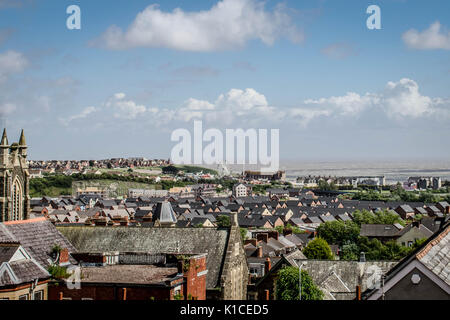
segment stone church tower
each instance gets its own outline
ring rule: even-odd
[[[23,220],[28,219],[30,208],[29,185],[29,176],[27,160],[27,147],[23,129],[18,143],[13,143],[9,145],[5,128],[0,143],[0,222],[8,221]]]

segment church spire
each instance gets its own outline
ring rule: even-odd
[[[6,128],[4,128],[1,141],[0,144],[0,145],[4,146],[8,146],[9,145],[8,142],[6,130]]]
[[[24,130],[22,129],[19,141],[19,146],[26,146],[26,143],[24,134]]]

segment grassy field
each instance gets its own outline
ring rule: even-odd
[[[110,180],[86,180],[84,181],[74,181],[72,184],[72,190],[73,194],[76,194],[77,187],[78,188],[95,187],[108,190],[109,196],[114,197],[123,197],[128,195],[128,189],[161,189],[160,185],[149,184],[145,183],[124,181]]]

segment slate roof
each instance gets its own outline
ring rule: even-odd
[[[177,268],[169,267],[158,267],[154,265],[107,265],[109,266],[95,267],[81,267],[82,282],[102,283],[149,284],[164,284],[164,282],[173,278],[177,275]]]
[[[22,260],[11,262],[9,264],[14,274],[18,279],[18,283],[24,283],[33,281],[36,279],[46,279],[50,278],[50,274],[41,266],[39,266],[37,262],[31,259]],[[7,285],[6,283],[2,285]],[[13,284],[15,283],[10,283]]]
[[[394,237],[398,236],[399,231],[394,225],[378,224],[362,224],[361,227],[360,232],[360,236],[371,237]]]
[[[14,254],[17,251],[19,244],[16,245],[0,246],[0,264],[3,262],[8,261]]]
[[[154,213],[153,214],[153,218],[155,221],[158,220],[162,223],[176,223],[177,221],[176,215],[172,208],[171,203],[166,201],[164,202],[158,202]]]
[[[446,222],[440,231],[434,233],[428,240],[415,250],[405,257],[396,265],[387,272],[385,281],[388,282],[398,274],[402,270],[415,260],[419,261],[428,269],[447,284],[450,286],[450,222]],[[377,289],[365,291],[363,295],[364,300],[368,298],[375,293]]]
[[[299,237],[295,234],[290,234],[285,236],[286,239],[291,242],[298,246],[301,245],[306,245],[306,243]]]
[[[51,276],[45,268],[44,268],[26,252],[26,250],[17,243],[4,244],[4,243],[0,245],[0,286],[16,285],[33,281],[36,279],[47,279]],[[22,250],[22,254],[18,252]],[[19,254],[14,257],[17,252]]]
[[[41,265],[45,268],[49,266],[50,253],[52,248],[56,244],[63,248],[67,248],[69,252],[73,252],[76,250],[72,245],[55,227],[52,223],[44,218],[38,218],[34,219],[0,223],[0,242],[20,242],[21,246]]]
[[[131,227],[91,227],[79,226],[73,227],[59,226],[58,229],[62,234],[68,238],[79,251],[88,252],[118,251],[126,252],[175,253],[196,254],[207,253],[207,288],[215,288],[219,283],[221,268],[224,260],[229,233],[228,229],[202,228],[153,228]]]
[[[450,225],[441,234],[430,242],[421,250],[416,254],[417,259],[421,262],[431,271],[449,285],[450,285]]]

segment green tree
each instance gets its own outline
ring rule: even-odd
[[[374,214],[370,211],[363,209],[362,211],[358,210],[354,211],[352,215],[353,215],[353,221],[359,226],[361,226],[361,224],[371,224],[375,223],[375,218]]]
[[[340,259],[343,260],[352,261],[359,260],[360,253],[360,249],[358,245],[356,243],[352,242],[346,242],[342,247],[340,254]]]
[[[176,167],[172,165],[168,166],[162,168],[162,173],[165,174],[171,174],[176,175],[181,170]]]
[[[318,189],[322,191],[331,191],[338,190],[338,188],[335,184],[334,182],[329,183],[323,180],[320,180],[318,184]]]
[[[356,242],[358,238],[360,233],[360,229],[358,225],[352,221],[345,221],[338,220],[334,221],[329,221],[322,224],[317,228],[317,232],[319,237],[323,239],[327,242],[332,244],[336,244],[340,245],[348,241],[352,242]]]
[[[318,237],[311,241],[310,241],[303,251],[304,255],[309,259],[313,259],[332,260],[334,259],[331,249],[327,242],[323,239],[319,237]]]
[[[295,267],[289,266],[285,266],[278,272],[278,276],[276,286],[276,296],[278,300],[299,300],[299,269]],[[301,282],[302,300],[323,300],[324,295],[322,291],[315,285],[312,279],[306,271],[302,269],[301,276]]]
[[[231,221],[229,216],[223,215],[219,215],[216,219],[216,223],[218,227],[230,227],[231,225]]]
[[[399,223],[404,225],[404,222],[398,214],[394,212],[390,211],[386,209],[377,211],[378,212],[373,213],[370,211],[364,209],[361,211],[357,210],[353,212],[353,221],[360,226],[363,224],[392,224]]]
[[[241,236],[243,243],[247,238],[247,230],[246,228],[242,228],[241,226],[240,231]]]

